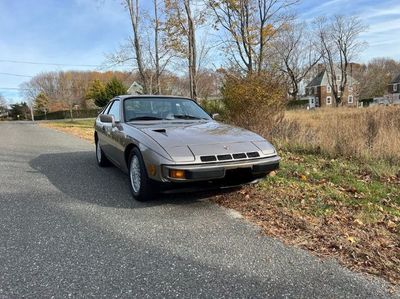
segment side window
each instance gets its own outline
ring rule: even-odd
[[[111,103],[108,103],[101,111],[100,113],[103,114],[107,114],[108,109],[109,110]]]
[[[119,100],[115,100],[112,104],[107,113],[105,114],[110,114],[114,115],[114,118],[116,122],[119,122],[120,120],[120,102]]]

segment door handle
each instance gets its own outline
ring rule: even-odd
[[[101,127],[102,131],[105,131],[105,126],[104,125]]]

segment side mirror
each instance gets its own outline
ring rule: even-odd
[[[115,122],[114,115],[108,114],[100,114],[100,121],[104,123],[111,123],[113,127],[114,125],[115,127]]]
[[[221,120],[220,114],[218,113],[214,113],[211,115],[212,119],[213,119],[217,121]]]

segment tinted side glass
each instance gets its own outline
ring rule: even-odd
[[[112,104],[109,110],[108,110],[107,114],[111,114],[115,116],[114,117],[115,121],[119,122],[120,120],[120,102],[119,100],[115,100]]]

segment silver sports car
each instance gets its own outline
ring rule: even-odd
[[[167,191],[172,189],[216,186],[221,187],[239,185],[259,179],[278,167],[280,159],[275,149],[268,141],[256,134],[246,130],[217,122],[211,117],[194,101],[187,98],[167,96],[120,96],[111,100],[95,121],[95,131],[94,135],[97,161],[100,166],[106,166],[111,162],[128,174],[130,179],[130,187],[134,198],[141,201],[147,200],[160,191]]]

